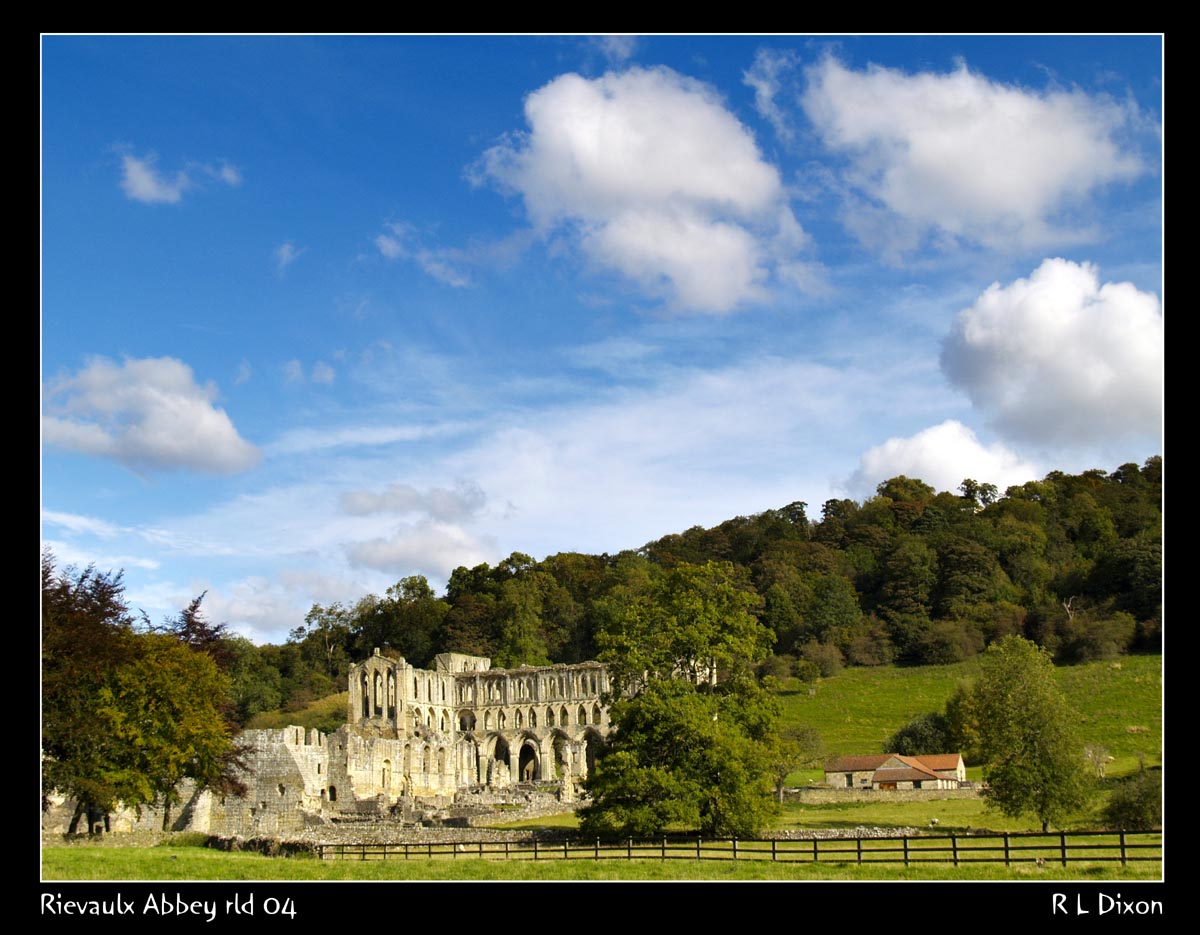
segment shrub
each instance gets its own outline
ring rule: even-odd
[[[1129,831],[1148,830],[1162,826],[1162,787],[1161,772],[1157,770],[1144,770],[1121,783],[1113,792],[1104,810],[1104,820],[1111,828]]]

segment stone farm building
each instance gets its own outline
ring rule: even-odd
[[[881,791],[893,791],[917,789],[957,789],[965,780],[965,765],[959,753],[917,756],[905,756],[897,754],[880,754],[845,756],[829,762],[825,768],[825,782],[834,788],[871,789]]]

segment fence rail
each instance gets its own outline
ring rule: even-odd
[[[351,860],[424,859],[578,860],[627,859],[756,860],[778,862],[820,862],[925,864],[1014,863],[1056,864],[1118,862],[1123,866],[1135,862],[1162,861],[1162,831],[1136,832],[1011,833],[810,839],[714,839],[666,837],[651,840],[591,841],[574,840],[517,842],[460,841],[366,844],[317,844],[319,858]]]

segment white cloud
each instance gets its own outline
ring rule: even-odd
[[[1065,214],[1107,183],[1132,179],[1142,171],[1138,158],[1121,147],[1117,137],[1137,116],[1111,99],[1075,91],[1034,91],[993,82],[960,64],[954,72],[909,74],[873,65],[863,72],[852,71],[829,55],[807,70],[808,86],[801,103],[826,145],[849,156],[848,182],[862,195],[851,203],[849,223],[867,241],[895,241],[901,251],[914,249],[914,240],[923,232],[993,246],[1034,246],[1076,240],[1091,233]]]
[[[228,163],[222,163],[217,173],[218,177],[227,184],[234,186],[242,184],[243,178],[239,170],[235,167]]]
[[[777,100],[784,91],[792,91],[791,77],[799,67],[800,57],[794,50],[780,51],[760,48],[750,69],[743,73],[743,82],[755,90],[755,106],[758,113],[769,122],[779,138],[786,143],[793,141],[796,136],[788,109]]]
[[[470,567],[492,559],[494,550],[458,526],[434,520],[424,520],[414,524],[401,524],[391,538],[379,538],[353,543],[346,546],[346,555],[351,564],[398,574],[409,573],[414,569],[429,576],[445,579],[456,566],[463,565]]]
[[[1157,297],[1137,290],[1131,283],[1100,283],[1095,266],[1047,258],[1031,276],[1004,286],[994,282],[972,306],[960,312],[943,346],[942,369],[951,383],[965,391],[977,408],[989,417],[997,430],[1014,439],[1059,446],[1158,434],[1161,424],[1163,381],[1163,322]]]
[[[122,530],[108,522],[96,518],[47,510],[43,509],[42,518],[44,522],[63,528],[74,534],[81,534],[92,535],[105,539],[111,539],[121,534]]]
[[[150,155],[143,160],[126,153],[122,158],[122,172],[121,187],[129,198],[146,203],[179,203],[183,193],[193,185],[186,173],[181,171],[169,178],[155,169],[156,156]]]
[[[333,384],[336,375],[334,368],[322,361],[318,361],[313,365],[311,378],[313,383],[322,384]]]
[[[308,248],[297,248],[292,241],[286,241],[277,247],[273,254],[275,260],[277,272],[282,273],[284,269],[297,259]]]
[[[303,379],[303,367],[301,363],[298,359],[290,359],[284,366],[284,377],[286,382],[291,383],[301,382]]]
[[[476,168],[475,179],[489,178],[522,195],[533,226],[544,235],[563,230],[576,239],[588,257],[601,267],[624,275],[650,294],[694,311],[726,312],[743,303],[762,299],[777,258],[771,240],[785,222],[799,228],[788,209],[778,171],[763,159],[750,132],[727,109],[712,87],[665,68],[633,68],[589,80],[573,73],[561,76],[527,97],[525,110],[530,132],[511,136],[486,152]]]
[[[112,458],[132,468],[186,468],[215,473],[231,473],[251,468],[261,458],[257,448],[240,437],[226,412],[212,404],[218,394],[214,384],[197,385],[190,367],[173,357],[127,359],[119,366],[104,358],[96,356],[75,376],[60,379],[47,390],[48,412],[43,418],[43,437],[46,442],[89,454]]]
[[[637,45],[637,37],[630,35],[609,35],[593,37],[592,41],[609,62],[615,65],[621,65],[634,55]]]
[[[350,491],[343,494],[341,500],[342,509],[352,515],[365,515],[381,512],[422,513],[437,521],[450,522],[466,519],[478,513],[486,501],[486,496],[477,483],[459,480],[453,489],[433,487],[423,492],[408,484],[391,484],[378,494],[367,491]]]
[[[247,360],[243,359],[239,364],[237,372],[234,381],[234,385],[240,385],[250,380],[253,374],[251,366]]]
[[[858,468],[845,485],[856,498],[872,497],[879,482],[900,475],[921,479],[940,491],[956,491],[962,480],[969,477],[983,483],[994,483],[1000,490],[1040,477],[1041,471],[1001,444],[982,446],[972,430],[955,420],[949,420],[906,438],[891,438],[863,454]]]
[[[465,252],[454,248],[428,248],[419,243],[416,232],[411,225],[393,222],[386,225],[391,233],[378,235],[374,241],[382,256],[389,260],[411,259],[428,275],[452,287],[461,288],[471,285],[471,280],[461,269],[463,262],[472,262],[473,258]]]

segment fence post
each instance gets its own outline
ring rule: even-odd
[[[664,835],[661,842],[661,859],[664,860],[666,859],[666,836]]]
[[[1120,857],[1122,866],[1126,866],[1126,842],[1125,831],[1120,831]]]
[[[1004,845],[1004,858],[1006,867],[1010,867],[1010,843],[1009,834],[1006,830],[1003,837]]]
[[[478,843],[478,850],[480,859],[484,858],[483,857],[483,842],[481,839]]]
[[[564,839],[564,860],[569,859],[568,849],[569,845],[569,840]]]
[[[1065,832],[1060,832],[1060,841],[1061,863],[1062,867],[1066,868],[1067,862],[1066,836]]]
[[[862,861],[862,840],[861,836],[856,836],[855,840],[856,842],[856,853],[857,863],[861,865]]]
[[[406,862],[409,858],[409,843],[404,843],[405,858]]]
[[[627,839],[627,860],[632,860],[632,836]]]
[[[696,845],[696,857],[698,861],[701,859],[701,837],[698,833]]]
[[[909,862],[909,840],[907,836],[902,838],[903,844],[903,856],[904,866],[908,868]]]
[[[957,844],[956,837],[952,832],[951,838],[953,861],[953,866],[958,867],[959,863]]]
[[[432,857],[432,842],[428,842],[427,847],[427,856],[430,860]]]
[[[597,860],[599,859],[599,849],[600,841],[599,837],[596,837],[595,842],[594,859]]]
[[[777,859],[777,843],[776,839],[772,839],[771,844],[772,860],[774,863]]]
[[[814,837],[813,840],[813,862],[815,863],[819,861],[818,850],[818,838]]]
[[[738,858],[737,845],[737,839],[733,837],[732,842],[732,847],[733,859],[735,862]]]
[[[506,862],[509,858],[509,842],[506,840],[504,843],[504,853]]]

